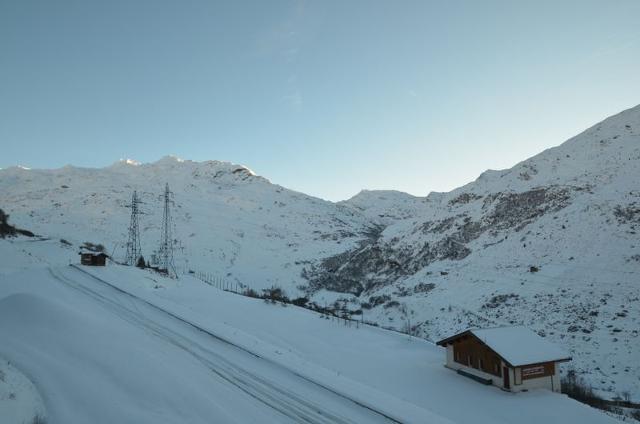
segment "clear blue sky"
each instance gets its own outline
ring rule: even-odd
[[[345,199],[363,189],[396,189],[420,195],[454,188],[476,178],[484,169],[506,168],[548,147],[556,145],[603,118],[640,103],[640,1],[377,1],[373,0],[333,1],[184,1],[0,0],[0,168],[12,165],[53,168],[68,164],[101,167],[125,157],[148,163],[168,154],[195,160],[219,159],[244,164],[278,184],[331,200]]]

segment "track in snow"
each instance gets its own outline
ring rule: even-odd
[[[49,268],[52,277],[67,286],[88,296],[125,321],[144,330],[191,355],[223,382],[232,385],[250,397],[272,408],[295,422],[326,424],[332,423],[343,424],[358,422],[377,423],[399,422],[382,413],[316,383],[240,347],[206,330],[77,267],[73,266],[74,276],[59,269]]]

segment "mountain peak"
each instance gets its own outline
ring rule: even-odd
[[[125,158],[127,159],[122,158],[121,159],[115,162],[110,166],[113,167],[120,167],[133,166],[137,166],[141,165],[141,163],[133,159]]]
[[[150,163],[156,165],[169,164],[174,164],[181,163],[185,162],[185,160],[175,155],[166,155],[162,157],[162,158],[155,162]]]

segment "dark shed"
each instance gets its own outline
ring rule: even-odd
[[[109,256],[104,253],[88,252],[80,252],[81,260],[81,265],[96,266],[106,266],[106,260]]]

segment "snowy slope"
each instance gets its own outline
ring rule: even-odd
[[[257,422],[310,423],[391,422],[385,416],[359,405],[348,399],[296,375],[286,368],[260,358],[122,292],[95,282],[70,266],[39,267],[0,278],[0,354],[32,376],[44,400],[49,423],[98,423]],[[11,415],[0,416],[2,422]],[[436,423],[449,421],[436,419]]]
[[[33,383],[22,373],[12,365],[10,361],[2,359],[0,362],[0,418],[2,418],[2,422],[13,423],[27,423],[46,416],[45,408],[41,397]]]
[[[142,270],[109,264],[105,269],[64,266],[66,249],[51,241],[0,240],[0,259],[8,250],[47,260],[0,277],[0,354],[31,376],[45,403],[48,423],[65,423],[286,422],[343,423],[403,422],[408,423],[463,423],[467,422],[520,423],[603,423],[616,422],[601,412],[561,395],[542,390],[515,395],[476,383],[444,368],[444,350],[426,341],[367,326],[347,326],[304,309],[282,306],[223,292],[185,275],[179,282]],[[466,399],[464,409],[456,406],[460,395]]]
[[[319,304],[339,303],[382,325],[408,331],[432,341],[469,327],[520,324],[531,328],[567,350],[574,358],[571,365],[608,398],[627,392],[640,401],[640,289],[638,282],[640,247],[636,228],[640,223],[640,105],[605,120],[559,146],[545,151],[507,170],[484,172],[476,181],[448,193],[433,193],[423,199],[392,191],[364,191],[349,200],[335,204],[282,188],[238,165],[214,161],[192,162],[169,157],[148,165],[125,160],[103,169],[85,169],[68,166],[57,170],[0,169],[0,206],[17,226],[50,237],[53,244],[63,237],[74,245],[62,247],[72,255],[81,242],[103,243],[116,258],[123,258],[129,214],[126,206],[134,189],[142,195],[144,214],[141,218],[144,254],[147,258],[157,245],[161,215],[159,196],[166,181],[175,193],[174,217],[177,237],[182,248],[175,255],[179,271],[202,271],[259,289],[279,284],[291,297],[305,293]],[[13,270],[28,269],[31,265],[18,258],[6,266]],[[51,261],[45,253],[30,261]]]

